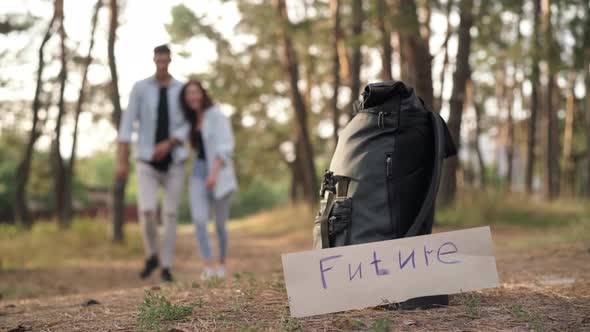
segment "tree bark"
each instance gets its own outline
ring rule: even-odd
[[[298,140],[295,144],[295,159],[290,163],[291,175],[292,176],[291,181],[291,188],[290,192],[291,200],[294,203],[301,201],[301,200],[304,195],[303,191],[304,187],[301,179],[303,179],[303,173],[302,169],[301,160],[298,156],[301,148],[301,145]]]
[[[41,99],[43,80],[43,74],[45,66],[44,55],[46,45],[53,33],[56,20],[56,13],[54,9],[54,13],[48,25],[38,51],[38,63],[36,79],[36,86],[32,106],[32,125],[28,141],[21,160],[17,168],[15,186],[15,192],[14,215],[16,223],[21,225],[26,228],[30,228],[33,222],[29,212],[27,200],[27,188],[35,143],[41,135],[39,128],[39,111],[41,107]]]
[[[296,122],[297,136],[301,141],[301,154],[298,155],[301,159],[303,166],[303,178],[305,186],[305,199],[312,205],[316,205],[319,197],[315,172],[314,157],[313,149],[310,138],[307,121],[307,110],[300,91],[298,87],[299,77],[299,67],[297,59],[297,55],[293,45],[293,42],[287,31],[287,27],[290,23],[284,0],[274,0],[274,4],[282,21],[283,25],[280,32],[284,55],[283,64],[285,72],[289,78],[289,82],[291,99],[295,113]]]
[[[415,0],[397,0],[398,6],[396,21],[400,25],[399,34],[401,63],[402,73],[402,77],[407,83],[415,88],[417,93],[431,109],[434,102],[432,83],[432,71],[431,67],[432,61],[432,57],[429,49],[428,40],[424,40],[420,31],[420,24],[417,14],[417,8]]]
[[[475,136],[472,143],[476,153],[478,166],[479,170],[479,184],[481,189],[485,188],[486,182],[486,170],[480,145],[479,140],[481,136],[482,131],[481,122],[481,117],[483,113],[480,100],[478,100],[477,89],[475,84],[470,77],[466,85],[467,94],[467,98],[474,108],[475,118]]]
[[[113,122],[118,130],[122,113],[118,83],[118,76],[116,64],[115,51],[116,33],[118,26],[118,5],[117,0],[110,0],[109,10],[110,9],[109,31],[108,40],[108,59],[111,77],[110,95],[113,108]],[[121,243],[124,239],[124,232],[125,194],[126,180],[121,180],[115,179],[113,189],[112,224],[113,228],[112,233],[112,241],[116,243]]]
[[[586,15],[586,20],[584,32],[584,52],[585,56],[584,58],[585,80],[585,102],[586,136],[586,193],[585,191],[586,196],[590,198],[590,15]],[[590,3],[586,1],[584,9],[586,13],[590,13]]]
[[[381,63],[382,65],[380,75],[381,80],[393,80],[392,71],[392,66],[393,62],[392,58],[393,50],[391,40],[391,30],[388,24],[386,17],[386,13],[388,13],[388,9],[385,0],[377,0],[377,22],[380,33],[381,47]]]
[[[83,63],[82,76],[78,100],[76,106],[74,122],[73,138],[69,165],[66,169],[66,176],[68,185],[66,189],[65,214],[67,220],[71,220],[73,216],[73,184],[75,177],[75,169],[78,131],[79,117],[82,112],[85,99],[85,95],[87,83],[87,77],[89,68],[92,61],[92,53],[95,41],[95,33],[97,25],[99,11],[102,6],[102,0],[98,0],[95,5],[95,9],[91,21],[90,41],[88,51]]]
[[[476,101],[474,103],[475,111],[476,133],[476,140],[475,145],[478,162],[479,167],[480,171],[480,184],[481,188],[485,188],[486,184],[486,170],[480,145],[479,140],[481,136],[481,116],[483,112],[480,104]]]
[[[471,39],[470,30],[473,23],[473,0],[461,0],[461,17],[458,35],[458,48],[456,64],[456,69],[453,78],[453,90],[450,102],[450,114],[448,122],[448,127],[451,135],[457,147],[460,148],[460,139],[462,112],[465,98],[465,89],[467,81],[470,77],[470,71],[469,58]],[[456,174],[459,164],[457,156],[445,160],[440,191],[440,205],[446,206],[453,202],[455,198],[457,189],[456,184]]]
[[[548,200],[555,200],[559,195],[559,140],[557,136],[557,109],[554,104],[557,100],[555,93],[558,91],[554,88],[555,82],[555,71],[553,42],[552,33],[550,0],[543,0],[542,5],[542,19],[544,30],[545,60],[548,65],[548,71],[547,75],[548,79],[545,96],[546,100],[545,105],[546,110],[545,114],[546,124],[546,137],[545,184],[545,198]]]
[[[585,97],[586,103],[586,108],[585,112],[586,116],[586,183],[586,196],[590,198],[590,92],[590,60],[589,62],[590,54],[590,45],[588,45],[586,49],[585,89],[586,93]],[[589,39],[590,39],[590,37],[586,37]],[[588,33],[590,34],[590,30]]]
[[[540,16],[541,8],[540,0],[534,0],[533,5],[534,3],[533,40],[531,59],[532,67],[530,80],[532,87],[530,107],[530,115],[528,123],[527,155],[525,171],[525,182],[526,192],[531,195],[532,189],[534,171],[538,114],[539,102],[540,70],[539,65],[541,48],[539,39],[540,35]]]
[[[60,37],[60,58],[61,68],[58,77],[60,86],[59,91],[58,111],[55,128],[55,137],[52,150],[52,158],[55,176],[54,181],[54,189],[56,197],[56,208],[57,216],[60,227],[64,228],[69,227],[69,221],[66,215],[66,207],[68,180],[66,174],[66,165],[60,151],[62,122],[64,116],[66,112],[65,98],[64,94],[67,81],[67,54],[65,42],[66,37],[64,23],[64,0],[56,0],[56,8],[59,24],[58,33]]]
[[[334,148],[338,141],[338,135],[340,111],[338,107],[338,102],[339,88],[341,83],[340,72],[340,60],[338,47],[339,41],[341,38],[340,13],[340,0],[330,0],[330,6],[332,22],[332,42],[333,54],[332,63],[333,91],[330,103],[332,110],[333,136],[334,144]]]
[[[351,67],[350,71],[351,75],[351,99],[349,105],[349,112],[350,118],[352,118],[354,101],[359,97],[361,91],[360,71],[361,73],[362,57],[361,49],[362,43],[362,31],[364,16],[362,0],[352,0],[352,26],[351,45],[352,43],[351,52]]]
[[[434,110],[439,113],[442,107],[444,91],[445,81],[445,75],[447,68],[449,60],[448,47],[448,43],[452,34],[452,27],[450,21],[450,16],[453,4],[453,0],[447,0],[446,16],[447,22],[447,27],[445,39],[442,45],[443,51],[444,51],[443,62],[439,80],[440,82],[440,92],[438,97],[433,107]]]
[[[514,100],[514,96],[516,88],[516,67],[514,73],[512,77],[512,84],[508,89],[504,91],[504,96],[506,105],[507,117],[507,136],[506,147],[507,169],[507,174],[506,178],[508,191],[511,191],[514,178],[514,156],[515,134],[513,114]]]
[[[568,195],[573,196],[575,192],[575,184],[574,180],[575,174],[575,162],[572,155],[573,147],[573,135],[574,127],[575,109],[576,105],[574,87],[575,87],[576,75],[574,71],[571,71],[569,78],[569,86],[566,104],[566,114],[563,143],[564,144],[563,151],[563,159],[562,163],[564,167],[564,190]]]

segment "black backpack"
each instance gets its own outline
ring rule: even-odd
[[[320,210],[316,218],[314,230],[314,248],[318,249],[394,239],[431,233],[434,219],[435,202],[441,175],[443,159],[456,154],[456,149],[445,123],[439,115],[427,109],[422,100],[415,94],[413,89],[400,81],[387,81],[367,85],[364,90],[362,103],[357,101],[353,118],[340,133],[338,143],[329,168],[325,173],[320,192],[322,199]],[[428,297],[404,307],[429,307],[433,304],[448,304],[448,296],[439,297]]]

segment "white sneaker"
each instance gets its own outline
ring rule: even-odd
[[[225,270],[224,266],[220,266],[217,268],[216,275],[217,277],[221,279],[225,278]]]
[[[200,278],[203,282],[204,281],[208,280],[214,277],[215,277],[215,275],[214,271],[210,268],[207,268],[201,273]]]

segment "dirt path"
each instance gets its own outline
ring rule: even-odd
[[[138,274],[143,266],[142,258],[136,257],[135,259],[114,261],[103,260],[78,263],[73,266],[60,266],[56,268],[48,268],[9,270],[0,270],[0,282],[20,288],[21,292],[15,292],[18,298],[34,298],[38,300],[49,297],[101,291],[153,286],[159,284],[159,275],[156,271],[148,280],[143,281],[138,278]],[[262,236],[246,232],[238,233],[231,232],[228,266],[232,269],[228,273],[239,272],[255,272],[259,277],[268,276],[281,272],[280,257],[281,252],[295,251],[308,246],[311,241],[301,234],[293,234],[288,237]],[[187,282],[199,279],[201,265],[195,240],[190,227],[184,226],[179,230],[176,255],[173,270],[174,275],[179,282]],[[213,237],[212,249],[217,252],[215,238]]]
[[[588,244],[556,245],[523,249],[515,249],[504,245],[520,235],[512,230],[494,230],[496,253],[502,286],[496,289],[453,297],[451,307],[428,311],[396,312],[371,309],[296,320],[288,318],[287,304],[281,277],[280,253],[308,249],[310,240],[306,233],[296,232],[286,235],[262,235],[243,232],[231,232],[230,261],[231,275],[221,284],[197,283],[200,267],[195,242],[189,229],[179,233],[177,257],[174,271],[178,281],[172,285],[160,286],[157,275],[147,281],[138,280],[137,273],[141,266],[141,259],[106,263],[89,262],[80,266],[55,269],[0,271],[0,282],[30,290],[19,300],[4,299],[0,301],[0,331],[116,331],[136,330],[137,309],[143,300],[145,288],[164,295],[174,303],[200,303],[191,315],[163,326],[167,330],[173,327],[181,331],[204,330],[233,331],[281,330],[346,331],[355,329],[385,331],[379,327],[389,325],[394,330],[437,330],[476,331],[521,330],[590,331],[590,253]],[[87,299],[96,299],[100,304],[89,306],[81,305]]]

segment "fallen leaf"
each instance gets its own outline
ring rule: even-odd
[[[411,326],[416,324],[416,321],[408,319],[407,320],[403,320],[403,325],[407,326]]]

